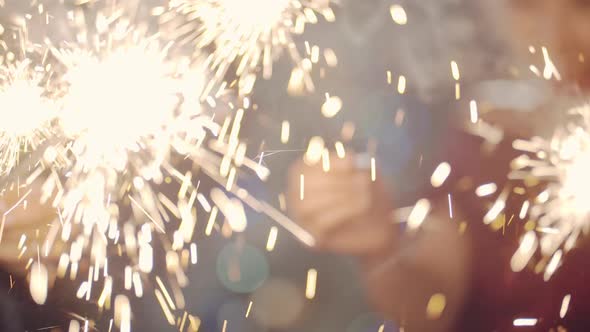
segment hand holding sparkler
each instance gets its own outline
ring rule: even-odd
[[[353,157],[349,155],[343,158],[332,158],[328,172],[323,166],[313,165],[307,165],[303,162],[299,162],[291,168],[289,178],[289,200],[288,205],[294,215],[304,228],[310,231],[316,239],[318,247],[336,252],[359,255],[363,256],[384,253],[389,254],[394,245],[395,231],[396,227],[393,223],[389,214],[392,209],[389,205],[390,200],[380,184],[373,181],[368,170],[358,168]]]

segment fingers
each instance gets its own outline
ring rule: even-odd
[[[344,159],[332,158],[329,172],[324,171],[320,165],[307,165],[301,161],[291,167],[289,174],[288,207],[298,222],[315,237],[317,248],[334,252],[361,256],[376,253],[382,253],[392,248],[395,241],[396,225],[393,224],[389,214],[390,209],[384,192],[378,183],[372,181],[369,172],[365,169],[359,170],[354,163],[354,156],[349,155]]]
[[[393,252],[396,242],[396,225],[391,223],[377,222],[371,222],[371,220],[365,220],[368,222],[359,222],[335,229],[331,232],[323,236],[316,238],[318,244],[318,248],[335,252],[346,254],[359,256],[366,255],[382,254],[389,251]]]
[[[342,227],[349,223],[359,219],[363,219],[367,216],[371,209],[371,197],[367,194],[360,194],[362,195],[349,196],[340,201],[333,201],[327,208],[316,211],[302,220],[307,224],[303,225],[313,234],[319,237],[321,237],[337,228]]]
[[[297,161],[290,169],[290,177],[297,176],[300,174],[304,173],[307,175],[312,176],[315,174],[319,175],[324,174],[337,174],[357,172],[358,170],[355,164],[354,156],[347,155],[346,157],[342,158],[330,158],[330,165],[328,173],[324,169],[322,163],[318,163],[311,165],[306,163],[302,160]]]
[[[312,177],[306,176],[304,179],[305,183],[301,187],[299,182],[290,184],[288,194],[291,205],[290,208],[302,215],[306,215],[310,213],[332,207],[336,204],[348,199],[355,199],[361,194],[369,193],[371,188],[370,180],[363,174],[352,174],[348,176],[335,176],[331,175],[322,177]],[[300,200],[300,193],[303,189],[304,199]]]
[[[5,226],[5,232],[23,232],[33,229],[46,227],[57,215],[55,209],[49,204],[44,204],[40,203],[41,195],[41,187],[37,182],[29,186],[19,190],[15,189],[8,191],[0,198],[0,221],[4,218]]]

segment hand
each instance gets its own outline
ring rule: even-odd
[[[329,172],[324,172],[321,166],[308,166],[302,160],[293,165],[289,172],[288,207],[296,220],[315,237],[316,247],[337,253],[365,256],[380,255],[390,253],[395,245],[396,230],[397,226],[391,216],[392,209],[388,204],[389,200],[386,193],[379,182],[372,182],[369,170],[360,170],[355,166],[353,157],[348,156],[342,159],[332,158]],[[300,198],[300,180],[302,174],[304,178],[304,199]]]
[[[5,229],[26,231],[31,229],[40,228],[50,223],[57,215],[56,209],[52,207],[49,203],[41,203],[42,188],[41,190],[42,181],[38,181],[29,186],[22,186],[18,189],[15,187],[5,191],[0,198],[0,217],[5,216]]]
[[[16,272],[20,272],[24,271],[24,267],[30,257],[37,258],[37,246],[43,247],[46,235],[50,228],[51,223],[57,216],[56,210],[49,204],[41,204],[41,182],[36,182],[29,186],[23,186],[17,189],[16,186],[4,192],[0,199],[0,222],[4,219],[0,245],[0,261]],[[23,235],[27,236],[23,246],[28,247],[19,260],[20,250],[19,243]],[[54,246],[50,256],[43,259],[57,259],[60,251]]]

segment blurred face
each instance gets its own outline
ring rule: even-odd
[[[541,46],[547,47],[550,56],[562,76],[564,83],[579,84],[585,91],[590,91],[590,0],[504,0],[508,2],[511,22],[512,23],[511,38],[516,49],[527,51],[529,45],[534,46],[539,54]]]

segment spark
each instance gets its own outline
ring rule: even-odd
[[[374,182],[376,181],[376,162],[374,157],[372,157],[370,161],[371,165],[370,169],[371,177],[371,181]]]
[[[535,184],[527,190],[532,193],[536,192],[533,197],[523,203],[519,216],[522,220],[527,215],[538,225],[535,233],[528,232],[521,242],[521,246],[513,258],[522,257],[529,259],[538,246],[542,255],[551,259],[545,268],[544,279],[548,280],[559,266],[563,255],[573,248],[579,236],[584,233],[590,223],[590,208],[587,201],[590,196],[590,179],[587,174],[590,163],[590,105],[586,105],[569,110],[570,118],[568,123],[557,128],[549,139],[535,137],[529,140],[515,140],[512,147],[525,153],[512,161],[512,170],[508,177],[513,180],[536,179]],[[526,262],[517,264],[521,268]]]
[[[431,177],[431,184],[434,188],[438,188],[442,186],[450,174],[451,172],[451,167],[449,163],[445,162],[444,162],[440,164],[439,164],[433,173]]]
[[[447,196],[448,200],[449,216],[452,220],[453,219],[453,215],[452,202],[452,197],[450,193]]]
[[[278,232],[278,228],[273,226],[270,230],[269,233],[266,246],[266,250],[270,252],[274,250],[276,243]]]
[[[76,332],[80,331],[81,325],[80,327],[80,323],[76,320],[71,320],[69,326],[68,331],[71,332]]]
[[[475,191],[475,192],[478,197],[483,197],[491,195],[495,193],[497,189],[497,185],[494,183],[489,183],[478,186]]]
[[[331,118],[335,116],[339,113],[342,108],[342,100],[337,96],[330,96],[326,93],[326,99],[322,106],[321,107],[321,112],[323,116],[327,118]]]
[[[205,233],[207,236],[211,235],[215,222],[218,213],[218,209],[217,206],[214,206],[210,214],[206,227]]]
[[[132,314],[129,300],[126,296],[122,295],[117,295],[114,302],[115,302],[114,309],[115,314],[114,321],[116,326],[119,327],[120,331],[124,331],[128,332],[131,331],[131,316]]]
[[[401,75],[400,74],[398,81],[397,90],[399,94],[404,94],[406,90],[406,80],[405,76]]]
[[[526,216],[528,212],[528,210],[530,206],[530,201],[526,200],[522,205],[521,209],[519,213],[519,217],[520,219],[524,219]]]
[[[43,264],[39,262],[34,262],[31,269],[30,294],[34,301],[38,304],[44,304],[47,298],[48,292],[48,273],[47,268]]]
[[[562,250],[560,249],[555,252],[548,263],[543,276],[544,281],[548,281],[552,276],[560,265],[563,254]]]
[[[190,246],[191,260],[192,265],[197,264],[198,258],[197,250],[197,246],[196,243],[192,243]]]
[[[288,121],[284,121],[282,122],[281,133],[281,143],[285,144],[288,143],[290,134],[290,125]]]
[[[478,122],[478,116],[479,118],[478,111],[477,102],[473,100],[471,101],[470,102],[470,118],[471,122],[475,124],[476,123]]]
[[[167,303],[172,310],[176,310],[176,308],[169,293],[161,280],[158,276],[156,276],[156,280],[159,287],[166,300]]]
[[[440,293],[432,295],[428,302],[426,311],[428,319],[435,320],[440,318],[446,306],[446,297]]]
[[[415,230],[421,226],[428,214],[431,208],[431,204],[429,200],[425,199],[419,199],[416,203],[412,209],[407,219],[407,225],[410,230]]]
[[[304,174],[300,174],[300,184],[299,197],[301,201],[303,201],[305,196],[304,197],[305,181]]]
[[[407,20],[407,15],[403,7],[397,4],[395,4],[390,6],[390,13],[393,20],[396,24],[403,25],[407,24],[408,18]]]
[[[304,162],[309,165],[313,165],[317,163],[321,160],[323,152],[325,147],[325,143],[322,137],[318,136],[315,136],[310,139],[306,152],[304,156]]]
[[[530,326],[534,326],[536,325],[538,320],[535,318],[518,318],[513,320],[513,326],[520,327]]]
[[[161,233],[165,233],[165,231],[163,227],[155,220],[149,214],[133,197],[129,196],[130,201],[141,210],[141,212],[147,216],[148,218],[156,227]]]
[[[345,149],[343,143],[339,141],[335,143],[335,148],[338,158],[343,159],[346,155]]]
[[[313,85],[309,73],[319,50],[308,52],[311,58],[304,58],[295,43],[293,36],[303,34],[306,24],[314,24],[318,22],[317,14],[322,15],[326,21],[333,22],[335,17],[328,0],[257,0],[253,1],[229,0],[170,0],[166,11],[160,16],[163,28],[167,26],[173,40],[177,40],[180,45],[192,44],[197,49],[212,47],[213,51],[208,61],[215,74],[216,81],[222,81],[234,63],[237,67],[235,73],[240,79],[240,92],[248,94],[255,79],[255,71],[261,66],[263,78],[267,79],[272,77],[272,63],[285,51],[294,64],[292,76],[299,76],[296,81],[302,82],[305,90],[313,90]]]
[[[306,298],[310,300],[314,298],[316,293],[317,275],[317,270],[312,268],[308,270],[306,287],[305,294]]]
[[[25,194],[23,194],[15,204],[3,213],[3,216],[5,216],[9,215],[12,211],[25,202],[26,202],[26,198],[31,194],[32,190],[33,189],[29,189]]]
[[[460,73],[459,68],[457,62],[453,61],[451,61],[451,70],[452,76],[455,81],[459,81],[460,79]]]
[[[247,308],[246,312],[245,317],[248,318],[252,307],[253,303],[254,302],[250,301]]]
[[[338,59],[334,51],[330,48],[326,48],[324,51],[324,55],[325,59],[327,65],[331,67],[336,67],[338,64]]]
[[[566,294],[568,295],[565,295],[562,301],[562,302],[560,310],[560,314],[559,314],[562,319],[565,317],[568,311],[571,299],[571,294]]]
[[[529,45],[528,49],[531,54],[535,54],[536,53],[536,49],[533,45]]]
[[[331,167],[330,164],[330,153],[328,149],[327,148],[324,148],[323,152],[322,150],[322,168],[325,173],[329,172]]]
[[[556,80],[560,81],[561,80],[561,76],[549,55],[549,53],[546,47],[542,47],[542,51],[545,65],[543,71],[543,78],[547,80],[550,80],[553,76]]]
[[[512,257],[510,262],[511,268],[514,272],[519,272],[523,270],[535,252],[538,244],[536,234],[532,231],[528,231],[522,239],[519,247],[515,253]]]

